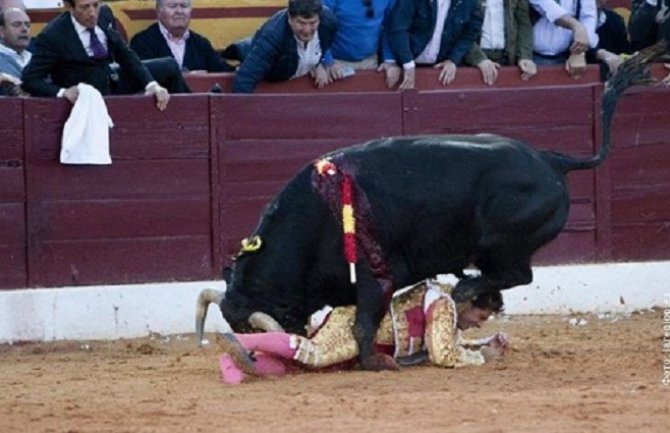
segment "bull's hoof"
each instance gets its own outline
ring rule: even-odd
[[[423,350],[410,355],[403,357],[398,358],[397,363],[401,366],[412,366],[422,364],[426,362],[429,358],[429,353],[425,350]]]
[[[378,353],[373,355],[363,359],[362,358],[361,365],[364,370],[373,371],[379,371],[390,370],[394,371],[399,369],[398,365],[392,357],[386,354]]]
[[[221,350],[230,356],[237,367],[245,373],[248,374],[255,374],[255,362],[251,355],[247,350],[232,333],[216,333],[216,341]]]

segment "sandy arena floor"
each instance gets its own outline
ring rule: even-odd
[[[303,374],[271,379],[256,379],[237,387],[220,384],[215,347],[196,349],[193,335],[108,342],[65,342],[0,346],[0,433],[65,432],[130,432],[137,433],[160,432],[298,432],[302,431],[411,433],[428,432],[571,432],[667,432],[670,428],[670,386],[663,386],[662,310],[650,310],[626,316],[505,316],[488,322],[478,335],[503,329],[510,337],[514,348],[504,360],[484,366],[452,370],[421,366],[394,372],[372,373],[363,371]]]

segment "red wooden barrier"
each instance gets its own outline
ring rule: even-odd
[[[168,110],[163,113],[157,111],[151,98],[117,97],[106,100],[110,114],[116,125],[111,134],[112,166],[65,166],[58,162],[61,128],[71,108],[67,102],[44,99],[26,99],[26,158],[29,234],[29,286],[55,286],[73,284],[119,283],[210,278],[212,274],[211,205],[208,100],[206,96],[174,97]]]
[[[27,282],[26,255],[25,196],[24,169],[23,105],[20,99],[0,98],[0,165],[0,287],[24,287]]]
[[[625,95],[615,116],[614,122],[612,158],[609,162],[612,229],[612,260],[636,260],[667,259],[670,252],[670,160],[669,146],[670,142],[668,115],[670,111],[670,98],[667,93],[642,91],[634,95]]]

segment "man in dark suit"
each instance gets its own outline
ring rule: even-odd
[[[430,65],[441,70],[438,79],[444,85],[451,83],[455,79],[457,67],[461,63],[480,33],[483,19],[478,0],[397,0],[391,13],[390,22],[387,30],[389,42],[395,58],[403,69],[403,80],[399,86],[400,90],[413,88],[415,84],[415,65]]]
[[[114,27],[112,11],[107,7],[101,7],[101,0],[66,0],[67,11],[50,22],[37,37],[32,58],[22,72],[23,89],[34,96],[53,96],[64,97],[74,104],[78,96],[78,83],[86,83],[94,87],[104,95],[115,94],[130,94],[143,91],[148,95],[155,95],[158,109],[165,110],[170,97],[167,89],[157,82],[163,83],[173,93],[189,91],[178,67],[172,58],[168,62],[161,60],[152,64],[143,64],[134,52],[128,47]],[[116,62],[120,66],[118,80],[114,80],[110,68],[111,62]]]
[[[287,9],[279,11],[263,24],[254,37],[249,50],[237,71],[232,90],[237,93],[252,93],[261,80],[283,81],[310,74],[314,77],[315,85],[320,88],[332,82],[328,68],[332,67],[334,60],[329,50],[334,39],[337,27],[337,21],[332,11],[323,7],[320,0],[289,0]],[[246,48],[238,51],[246,52]]]
[[[670,43],[670,0],[633,0],[632,5],[632,9],[628,25],[628,29],[633,50],[641,50],[663,39]],[[670,85],[670,74],[663,81],[666,85]],[[670,70],[670,62],[665,64],[666,69]],[[663,59],[667,63],[668,57],[668,53]]]
[[[662,38],[670,41],[670,0],[632,0],[631,13],[628,24],[628,28],[632,49],[636,51],[640,50],[652,45]]]
[[[596,0],[598,11],[596,26],[596,31],[599,40],[596,48],[588,50],[586,56],[588,63],[601,63],[601,79],[604,81],[616,71],[624,61],[622,54],[632,54],[632,49],[629,40],[624,18],[612,9],[607,8],[607,0]]]
[[[133,37],[129,46],[136,52],[141,59],[150,59],[166,57],[174,57],[182,71],[226,72],[234,70],[216,52],[207,38],[189,29],[192,9],[191,0],[156,0],[158,22],[153,24]]]

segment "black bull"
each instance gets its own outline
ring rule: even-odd
[[[656,51],[643,52],[629,60],[607,84],[603,97],[603,134],[601,149],[592,158],[580,159],[549,151],[537,151],[521,141],[489,134],[405,137],[378,140],[334,152],[325,157],[335,164],[336,172],[331,181],[323,180],[313,164],[303,167],[266,208],[254,233],[262,243],[235,258],[225,295],[209,290],[203,291],[198,301],[196,328],[200,342],[208,303],[218,301],[224,317],[236,332],[245,332],[254,326],[270,330],[280,328],[302,334],[309,315],[325,305],[358,305],[353,332],[359,344],[361,364],[368,369],[389,368],[388,359],[374,352],[373,337],[393,291],[436,274],[451,273],[461,275],[464,268],[473,265],[481,271],[481,276],[461,279],[454,291],[455,301],[466,300],[483,293],[505,289],[532,282],[531,259],[536,250],[560,234],[570,209],[566,175],[569,171],[594,168],[604,160],[609,150],[611,119],[619,96],[628,86],[648,79],[646,63],[665,48],[657,45]],[[358,257],[356,264],[357,283],[353,284],[343,250],[342,196],[339,189],[346,176],[352,180]]]

